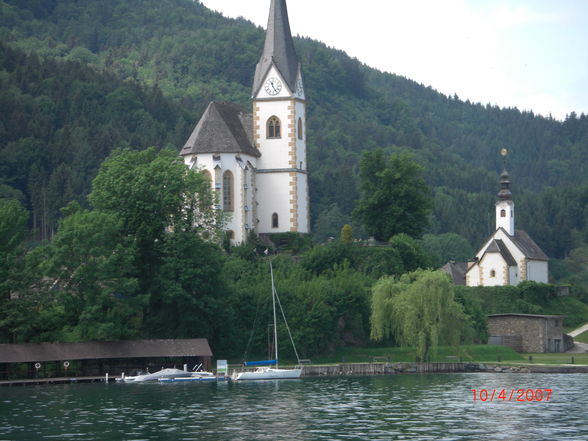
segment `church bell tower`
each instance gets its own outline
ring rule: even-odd
[[[309,207],[306,150],[306,102],[301,67],[292,39],[285,0],[272,0],[263,52],[256,68],[252,92],[253,116],[253,141],[262,156],[257,160],[256,180],[257,220],[257,233],[309,232]]]

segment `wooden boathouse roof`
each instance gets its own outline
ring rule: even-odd
[[[207,339],[157,339],[153,340],[94,341],[70,343],[0,344],[0,363],[43,362],[49,361],[72,360],[107,359],[183,357],[212,357],[212,353],[208,343]]]

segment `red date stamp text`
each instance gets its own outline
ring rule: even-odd
[[[534,402],[550,401],[552,394],[552,389],[535,389],[529,388],[527,389],[470,389],[473,393],[473,401],[489,402],[498,401]]]

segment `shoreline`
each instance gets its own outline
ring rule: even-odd
[[[451,362],[431,363],[401,362],[395,363],[383,362],[375,363],[342,363],[330,365],[303,365],[301,377],[319,377],[370,376],[408,374],[462,373],[563,373],[567,374],[582,373],[588,373],[588,365],[565,364],[561,365],[534,364],[516,365],[469,362]],[[81,377],[62,377],[31,379],[0,380],[0,387],[80,383],[103,382],[114,382],[117,376],[105,376]]]

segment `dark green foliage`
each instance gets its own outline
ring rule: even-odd
[[[421,176],[424,169],[412,160],[411,156],[405,153],[393,154],[387,157],[382,149],[371,152],[366,152],[362,155],[360,170],[362,197],[354,211],[357,218],[362,220],[369,235],[380,241],[390,240],[393,236],[403,233],[413,237],[419,237],[428,223],[428,216],[431,206],[430,192]]]
[[[0,43],[0,132],[9,127],[0,137],[0,183],[23,195],[27,207],[32,213],[32,226],[43,239],[49,238],[56,228],[60,209],[73,199],[82,202],[102,160],[116,147],[129,146],[144,148],[153,145],[162,147],[168,144],[178,144],[185,134],[176,132],[176,127],[185,126],[186,113],[166,101],[156,87],[148,88],[131,81],[124,82],[109,73],[99,72],[77,63],[58,62],[51,59],[40,59],[34,55],[27,56]]]
[[[439,235],[426,234],[422,236],[421,244],[424,250],[428,255],[434,267],[439,268],[449,261],[466,262],[470,260],[475,255],[473,248],[465,238],[455,233],[446,233]]]
[[[428,260],[417,241],[407,236],[400,235],[393,238],[389,246],[367,246],[362,244],[339,241],[324,245],[316,246],[311,250],[304,254],[301,264],[304,269],[316,275],[322,274],[338,265],[346,263],[357,271],[376,279],[385,275],[399,275],[403,273],[430,266]]]
[[[113,147],[173,144],[178,149],[209,100],[231,100],[247,106],[254,69],[263,45],[263,30],[242,19],[230,20],[210,11],[199,3],[186,0],[107,1],[79,2],[72,0],[46,2],[3,0],[0,39],[12,47],[44,57],[29,57],[4,47],[0,56],[1,111],[0,137],[9,143],[0,145],[0,154],[11,169],[0,172],[0,183],[6,190],[26,196],[24,201],[33,214],[30,221],[48,238],[57,224],[58,210],[73,197],[82,202],[100,162]],[[587,202],[573,191],[568,198],[558,198],[561,187],[586,184],[588,117],[572,113],[562,122],[513,109],[460,101],[457,97],[448,97],[405,78],[376,71],[338,51],[306,38],[294,41],[304,69],[308,103],[308,154],[311,212],[317,238],[337,237],[343,220],[334,231],[324,213],[336,204],[340,219],[351,214],[359,198],[359,161],[362,151],[380,148],[411,150],[426,170],[424,178],[435,194],[430,234],[457,233],[477,247],[493,229],[493,201],[502,164],[498,151],[504,145],[510,151],[506,164],[512,177],[518,216],[517,226],[526,230],[550,256],[563,258],[575,246],[568,227],[584,224],[576,206],[585,207]],[[188,116],[167,98],[191,112]],[[76,63],[54,63],[53,58]],[[586,238],[586,226],[577,230]],[[530,214],[544,212],[547,219]],[[355,224],[356,237],[364,237]]]
[[[497,287],[465,287],[459,286],[455,288],[456,296],[468,310],[468,305],[473,305],[475,309],[480,307],[484,315],[507,313],[538,314],[545,314],[564,315],[564,326],[569,327],[575,327],[588,322],[588,306],[575,295],[565,296],[558,296],[559,291],[557,286],[532,282],[523,282],[517,286]],[[469,306],[470,311],[474,309]]]
[[[269,298],[269,274],[260,243],[232,248],[227,258],[203,239],[211,231],[182,214],[186,200],[177,184],[199,184],[178,179],[178,164],[173,159],[208,102],[230,100],[248,107],[254,68],[263,46],[263,30],[242,19],[229,20],[190,0],[95,0],[0,0],[0,197],[19,200],[30,213],[29,224],[38,239],[57,238],[53,243],[26,253],[22,243],[24,212],[18,210],[2,259],[0,338],[4,342],[48,341],[60,339],[177,336],[208,336],[218,353],[242,355],[253,322],[268,324],[261,312]],[[402,77],[378,72],[338,51],[306,38],[294,41],[303,66],[308,102],[308,155],[311,215],[314,238],[321,242],[338,237],[360,198],[360,161],[363,152],[384,149],[383,156],[411,153],[432,193],[432,213],[399,230],[418,237],[427,219],[429,223],[422,245],[424,252],[405,237],[395,237],[390,246],[369,247],[337,242],[308,250],[309,240],[292,234],[276,238],[280,248],[302,254],[299,262],[277,258],[278,285],[302,351],[308,355],[344,344],[358,344],[366,336],[369,294],[365,290],[375,279],[464,258],[494,230],[494,201],[502,162],[497,150],[504,146],[511,152],[507,159],[517,211],[517,228],[525,229],[550,256],[563,259],[552,267],[556,279],[571,284],[576,297],[554,298],[550,292],[530,286],[456,293],[481,341],[486,337],[482,315],[503,311],[565,313],[569,323],[580,322],[585,306],[578,299],[587,294],[585,246],[588,241],[588,155],[588,117],[572,113],[562,122],[513,109],[459,101]],[[85,198],[104,159],[116,148],[143,150],[156,145],[156,150],[110,158],[93,192],[91,212]],[[252,351],[265,352],[266,330],[252,340]],[[367,238],[360,225],[353,224],[354,237]],[[387,243],[397,231],[382,230],[381,238]],[[154,152],[166,146],[173,149],[160,157]],[[60,209],[74,199],[81,205]],[[19,296],[8,302],[9,292]]]

